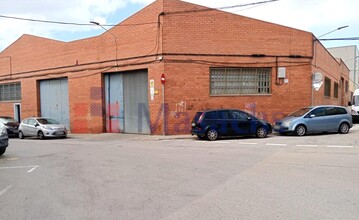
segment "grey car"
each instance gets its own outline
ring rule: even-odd
[[[2,123],[0,121],[0,155],[3,155],[5,153],[6,149],[8,146],[8,137],[7,130],[6,126]]]
[[[38,137],[39,139],[43,139],[49,137],[55,137],[66,138],[67,134],[67,130],[66,127],[55,120],[54,119],[37,117],[30,117],[32,118],[27,118],[23,120],[20,124],[19,129],[19,138],[22,139],[26,137]]]
[[[286,117],[276,121],[273,127],[274,131],[281,133],[279,134],[293,133],[299,136],[302,136],[308,133],[338,132],[344,134],[348,133],[351,127],[353,126],[351,114],[347,111],[346,107],[329,105],[325,105],[323,106],[312,106],[304,108],[298,110]]]

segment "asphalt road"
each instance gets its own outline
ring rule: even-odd
[[[44,140],[30,139],[10,139],[10,146],[4,156],[0,157],[0,219],[171,219],[359,219],[359,124],[346,135],[333,134],[315,135],[302,137],[273,135],[264,139],[249,138],[225,139],[213,142],[201,141],[189,136],[176,136],[170,137],[112,134],[90,135],[72,135],[67,139]]]

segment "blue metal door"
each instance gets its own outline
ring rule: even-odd
[[[105,88],[106,122],[106,132],[112,133],[116,133],[123,132],[124,128],[124,116],[123,93],[123,74],[109,74],[105,75]]]
[[[60,79],[56,79],[46,80],[40,81],[40,99],[41,113],[41,117],[45,117],[52,118],[56,120],[62,124],[66,126],[67,129],[70,129],[69,116],[69,109],[68,86],[68,78],[62,78]]]
[[[150,125],[148,103],[148,75],[146,70],[141,70],[137,71],[133,71],[107,74],[104,78],[105,89],[106,121],[106,132],[120,133],[131,133],[150,134]]]

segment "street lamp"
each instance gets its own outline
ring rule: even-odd
[[[342,26],[335,29],[329,32],[319,36],[318,39],[331,33],[345,28],[349,27],[349,25],[344,25],[346,26]]]
[[[100,24],[99,22],[91,21],[89,22],[95,25],[99,26],[114,37],[115,41],[116,53],[116,66],[118,66],[118,52],[117,47],[118,49],[117,41],[117,37],[107,29]]]

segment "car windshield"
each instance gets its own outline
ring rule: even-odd
[[[38,119],[36,120],[41,124],[46,124],[44,125],[49,124],[60,124],[60,123],[53,119],[43,118]]]
[[[0,120],[1,123],[5,124],[11,122],[17,122],[14,118],[10,117],[1,117]]]
[[[304,108],[300,109],[294,112],[287,116],[296,117],[300,117],[302,116],[312,109],[313,108]]]

